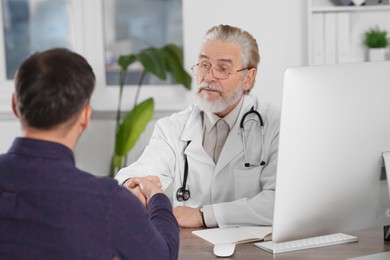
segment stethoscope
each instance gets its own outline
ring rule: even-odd
[[[264,125],[263,119],[258,111],[254,110],[254,106],[252,106],[252,107],[249,111],[244,114],[240,122],[240,127],[241,137],[244,149],[245,164],[244,165],[245,167],[262,166],[266,164],[266,163],[263,158],[264,152]],[[256,115],[259,119],[260,123],[261,135],[261,143],[262,145],[260,162],[255,164],[251,164],[248,162],[246,150],[246,144],[245,140],[244,127],[245,123],[256,119],[251,119],[246,122],[245,121],[246,117],[252,113]]]
[[[245,161],[244,166],[247,167],[260,166],[264,166],[266,163],[263,157],[264,155],[264,123],[260,113],[255,110],[253,105],[252,108],[242,116],[240,123],[240,129],[241,139],[243,144]],[[260,162],[253,164],[249,163],[247,158],[245,138],[244,129],[246,123],[255,119],[251,119],[245,122],[246,117],[252,113],[256,115],[260,121],[261,135],[261,143],[262,145]],[[186,187],[188,175],[188,163],[187,156],[188,155],[184,154],[184,163],[185,161],[184,170],[184,175],[182,185],[176,192],[176,197],[179,202],[186,201],[190,198],[190,191]],[[190,143],[192,141],[187,141],[187,148]]]
[[[186,188],[187,179],[188,175],[188,163],[187,156],[184,152],[184,160],[185,164],[184,169],[184,175],[183,179],[182,186],[177,190],[176,195],[177,200],[181,202],[182,201],[187,201],[190,197],[190,191],[187,189]],[[191,141],[187,141],[187,148]]]

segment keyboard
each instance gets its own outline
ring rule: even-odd
[[[357,237],[341,233],[333,234],[315,237],[296,240],[284,242],[276,243],[272,241],[260,242],[255,243],[255,246],[262,249],[274,254],[287,252],[300,250],[314,248],[322,247],[340,244],[359,241]]]

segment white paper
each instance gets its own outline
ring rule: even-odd
[[[241,226],[243,227],[223,228],[217,228],[198,230],[192,232],[193,234],[198,236],[203,239],[215,245],[218,244],[237,244],[242,243],[262,240],[268,235],[272,234],[272,226]]]

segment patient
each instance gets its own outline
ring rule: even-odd
[[[20,121],[24,137],[16,138],[8,153],[0,156],[0,259],[167,259],[178,259],[179,229],[168,198],[164,195],[162,189],[147,179],[132,178],[131,186],[139,189],[145,195],[146,201],[141,201],[128,190],[118,185],[116,181],[108,178],[98,178],[76,168],[73,151],[78,139],[90,122],[91,110],[89,102],[95,83],[95,76],[90,66],[83,57],[66,49],[54,49],[34,54],[22,63],[16,75],[15,90],[12,100],[13,111]]]

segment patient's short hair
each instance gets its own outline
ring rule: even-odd
[[[15,97],[18,111],[23,124],[34,128],[48,130],[69,121],[81,112],[82,109],[88,104],[94,88],[95,82],[95,76],[91,67],[85,59],[80,55],[67,49],[61,48],[57,48],[41,52],[36,52],[24,61],[20,66],[16,74],[15,81]]]

